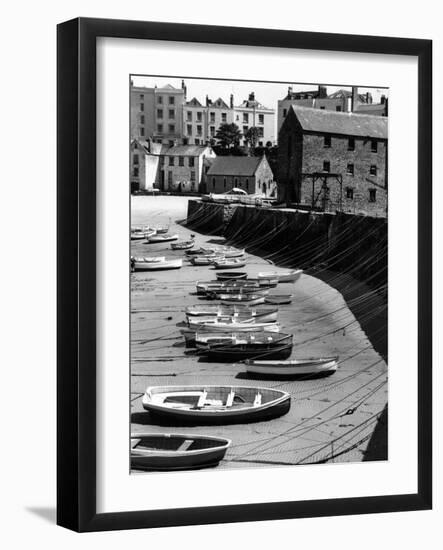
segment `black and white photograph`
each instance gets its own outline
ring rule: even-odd
[[[389,89],[348,83],[300,83],[290,74],[286,82],[248,81],[145,74],[131,74],[128,85],[130,103],[128,147],[129,151],[130,249],[130,474],[192,470],[215,470],[388,461],[388,181]]]

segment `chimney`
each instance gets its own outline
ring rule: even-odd
[[[370,92],[367,92],[366,95],[366,103],[368,104],[372,104],[373,100],[372,101],[372,96]]]
[[[231,109],[234,108],[234,96],[232,93],[230,96],[230,107]]]
[[[252,91],[249,95],[249,101],[255,101],[255,93],[253,92]]]
[[[210,104],[209,98],[207,94],[206,96],[206,106],[208,107]]]
[[[184,92],[184,97],[186,100],[187,92],[187,88],[185,84],[184,80],[182,80],[181,86]]]
[[[352,95],[351,108],[351,112],[353,112],[355,111],[357,107],[359,102],[358,99],[358,88],[356,87],[352,87]]]
[[[321,85],[319,85],[318,88],[318,97],[321,98],[326,98],[327,96],[327,90],[325,86]]]
[[[385,104],[386,102],[386,97],[383,93],[383,95],[381,95],[380,102],[381,104]]]
[[[293,91],[293,87],[292,86],[288,86],[288,97],[289,99]]]

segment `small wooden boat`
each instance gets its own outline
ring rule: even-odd
[[[196,285],[196,289],[197,293],[201,294],[205,294],[209,291],[221,291],[225,289],[235,289],[247,291],[253,289],[267,288],[263,286],[261,287],[256,281],[242,280],[235,280],[223,281],[213,280],[211,281],[197,281]]]
[[[252,306],[264,303],[267,297],[253,293],[240,293],[238,294],[217,294],[218,299],[220,299],[223,305],[233,305],[240,304]]]
[[[147,239],[149,243],[161,243],[174,241],[179,239],[177,234],[158,234],[157,230],[157,234],[152,236]]]
[[[143,227],[139,228],[137,227],[135,228],[131,228],[131,240],[142,240],[150,237],[155,235],[156,234],[156,230],[148,227]]]
[[[183,250],[190,249],[194,246],[195,242],[192,238],[191,240],[185,241],[179,241],[171,244],[171,249],[176,250]]]
[[[257,278],[261,279],[264,278],[277,278],[279,283],[286,282],[296,282],[300,277],[304,270],[299,269],[295,269],[287,272],[262,272],[258,273]]]
[[[242,341],[241,337],[228,342],[221,340],[219,341],[215,338],[209,339],[204,343],[199,343],[196,336],[196,346],[199,352],[204,355],[210,360],[224,362],[230,362],[243,361],[248,359],[273,360],[282,360],[286,359],[291,355],[293,343],[293,339],[292,335],[275,333],[273,337],[269,335],[269,331],[260,333],[247,333],[247,341]]]
[[[234,332],[215,332],[200,326],[197,330],[186,329],[182,329],[181,332],[185,340],[186,347],[193,347],[202,345],[222,343],[229,344],[247,344],[253,343],[257,345],[268,345],[274,343],[281,345],[285,343],[288,344],[292,342],[292,335],[287,335],[277,332],[270,331]]]
[[[214,314],[206,315],[198,315],[200,316],[187,315],[188,322],[193,320],[206,322],[213,319],[224,320],[235,320],[238,322],[245,322],[249,320],[261,322],[277,322],[277,312],[265,313],[258,315],[252,315],[247,312],[242,312],[238,313],[234,312],[235,313],[231,313],[212,315]]]
[[[180,421],[219,423],[248,422],[259,421],[276,417],[287,413],[290,409],[291,397],[287,392],[260,387],[193,385],[171,386],[156,386],[147,388],[142,400],[143,407],[152,414]]]
[[[222,256],[209,255],[207,256],[195,256],[190,259],[190,261],[193,265],[200,266],[212,265],[213,264],[215,260],[222,259]]]
[[[168,224],[158,224],[155,228],[157,234],[167,234],[170,228],[170,223]]]
[[[338,357],[328,357],[326,358],[314,358],[294,360],[280,361],[264,359],[264,360],[246,360],[246,371],[251,373],[260,374],[284,376],[311,375],[330,373],[331,374],[337,370],[338,364]]]
[[[269,304],[280,305],[286,304],[290,304],[292,301],[292,294],[282,295],[281,295],[270,294],[265,297],[265,302]]]
[[[197,469],[216,466],[224,457],[227,450],[231,443],[229,439],[203,435],[190,434],[146,433],[132,433],[131,438],[131,468],[136,470],[153,471],[168,471]]]
[[[241,257],[245,254],[245,249],[238,249],[234,247],[228,246],[212,246],[214,247],[208,246],[210,247],[202,247],[202,250],[207,253],[221,254],[227,258],[236,258]]]
[[[243,267],[246,265],[246,261],[244,259],[238,258],[227,258],[225,255],[225,259],[215,260],[213,263],[215,269],[227,269]]]
[[[234,318],[224,318],[212,317],[203,322],[197,317],[189,320],[188,325],[191,330],[198,330],[201,328],[216,332],[237,332],[268,331],[278,332],[281,326],[274,322],[262,322],[256,318],[251,318],[245,321],[237,320]]]
[[[182,259],[174,260],[168,260],[152,262],[140,261],[134,260],[133,270],[138,271],[150,271],[157,270],[178,269],[182,267]]]
[[[265,296],[269,294],[269,289],[265,288],[250,288],[227,287],[217,290],[209,290],[205,292],[206,296],[211,299],[224,299],[220,296],[236,295],[243,294],[254,294],[257,296]]]
[[[224,272],[218,273],[216,274],[217,280],[224,281],[239,280],[243,280],[247,278],[247,273],[245,272],[238,272],[232,271],[234,272]]]
[[[214,305],[202,305],[198,304],[198,305],[189,306],[185,308],[185,314],[188,316],[213,316],[232,315],[247,316],[251,317],[267,315],[277,315],[278,311],[278,307],[267,306],[251,307],[239,305],[232,306]]]

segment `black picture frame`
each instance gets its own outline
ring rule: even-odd
[[[78,18],[58,25],[57,134],[58,183],[57,216],[58,241],[57,340],[57,454],[57,524],[78,531],[91,531],[313,517],[431,509],[432,504],[432,372],[431,359],[432,325],[431,217],[432,183],[432,42],[427,40],[244,28],[116,20]],[[408,55],[418,58],[418,372],[418,489],[416,494],[236,505],[166,510],[126,512],[98,514],[96,508],[96,190],[96,43],[97,37],[167,40],[190,42],[368,53]]]

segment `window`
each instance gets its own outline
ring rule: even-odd
[[[172,171],[168,171],[168,183],[171,184],[172,184],[172,178],[173,174]]]
[[[159,104],[163,104],[163,98],[162,96],[158,96],[157,99],[157,103]]]
[[[248,130],[248,126],[243,126],[243,134],[246,134]]]
[[[173,96],[169,96],[169,105],[174,105],[175,103],[175,97]]]
[[[138,165],[139,163],[139,156],[138,154],[134,154],[133,157],[133,161],[134,165]]]
[[[195,171],[191,171],[190,175],[191,179],[191,181],[193,181],[194,183],[195,179]]]
[[[330,148],[331,146],[331,136],[324,136],[324,148]]]
[[[140,99],[141,100],[143,101],[144,99],[144,95],[142,94],[141,93],[139,97]]]
[[[377,152],[378,142],[375,140],[371,140],[371,151],[373,152]]]
[[[210,115],[210,121],[211,123],[215,123],[215,112],[211,112]]]
[[[235,188],[236,187],[238,186],[238,178],[235,178],[234,181]]]
[[[188,111],[187,112],[187,120],[188,122],[192,122],[192,112]]]
[[[330,172],[330,161],[323,161],[323,171],[326,172]]]
[[[202,112],[197,112],[197,121],[200,122],[202,121]]]
[[[350,163],[348,163],[347,166],[347,174],[352,175],[354,175],[354,164]]]
[[[223,184],[225,190],[227,186],[227,180],[225,176],[223,179]]]
[[[174,158],[173,156],[169,156],[169,166],[174,166]]]
[[[212,137],[215,136],[215,126],[211,126],[210,129],[210,134]]]
[[[200,144],[200,139],[196,138],[195,140],[195,144],[198,145]]]
[[[169,133],[175,133],[175,126],[174,124],[170,124],[169,123],[168,128]]]
[[[376,189],[370,189],[369,192],[369,202],[373,203],[376,202]]]
[[[249,191],[249,180],[247,177],[245,181],[246,185],[246,191]]]
[[[200,136],[202,135],[202,127],[201,125],[197,125],[197,135]]]
[[[163,133],[163,124],[157,124],[157,132],[159,133]]]
[[[139,175],[139,168],[135,166],[134,165],[133,171],[133,175],[134,177],[138,177]]]
[[[192,125],[188,124],[187,127],[187,133],[188,135],[192,135]]]
[[[249,123],[249,114],[247,113],[243,113],[243,123]]]
[[[343,111],[342,110],[342,107],[337,105],[336,107],[336,111],[339,112]]]
[[[263,137],[264,135],[264,129],[261,127],[259,127],[258,130],[258,135],[259,137]]]
[[[143,113],[144,109],[144,103],[140,103],[140,111],[142,111]]]
[[[189,157],[189,167],[194,167],[194,159],[195,161],[194,157]]]
[[[258,120],[259,124],[264,124],[264,116],[263,114],[259,114],[258,116]]]
[[[145,134],[145,132],[144,127],[140,127],[140,136],[144,136]]]
[[[146,116],[142,115],[140,117],[140,122],[143,126],[145,123],[145,117]]]
[[[226,123],[227,121],[227,115],[226,113],[222,113],[221,115],[221,119],[222,123]]]
[[[165,162],[164,163],[165,159],[163,155],[161,156],[160,157],[160,162],[161,166],[164,166]]]
[[[283,109],[283,117],[286,117],[287,113],[287,109]]]
[[[377,174],[377,166],[375,165],[371,165],[370,168],[370,175],[376,176]]]
[[[346,190],[346,198],[349,199],[353,199],[354,197],[354,189],[349,187],[347,187]]]
[[[179,166],[184,166],[184,158],[183,156],[179,156]]]
[[[157,109],[157,118],[159,119],[163,119],[163,109]]]
[[[320,110],[325,110],[325,106],[320,106]]]
[[[175,113],[174,109],[169,109],[168,113],[169,119],[174,119],[175,117]]]
[[[354,151],[355,149],[355,139],[353,138],[349,138],[348,141],[348,151]]]

